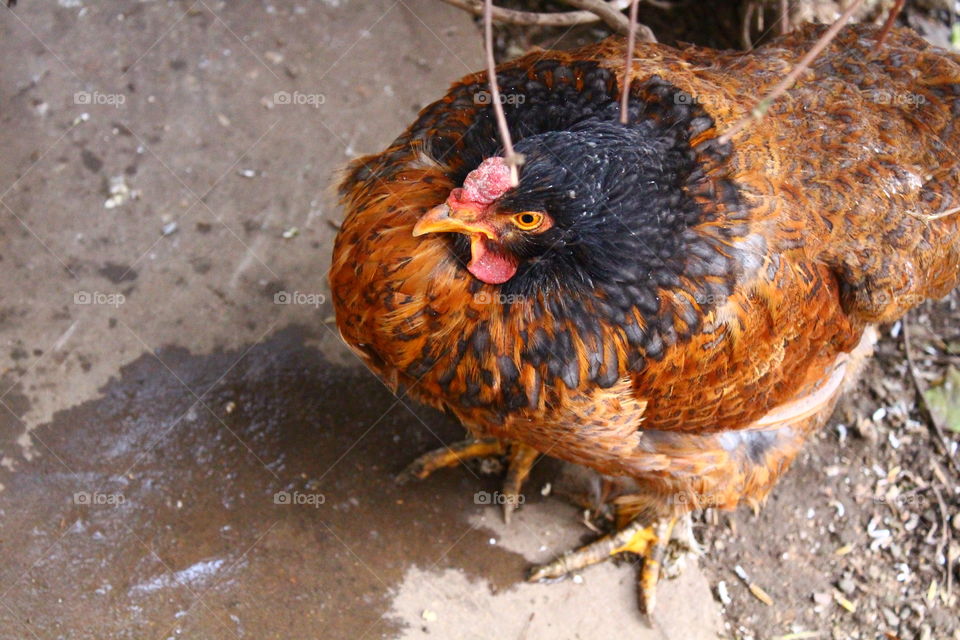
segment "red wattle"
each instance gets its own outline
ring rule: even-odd
[[[472,258],[468,266],[469,272],[482,281],[489,284],[502,284],[514,276],[517,270],[517,265],[515,259],[490,246],[489,241],[482,237],[477,237],[471,244]]]

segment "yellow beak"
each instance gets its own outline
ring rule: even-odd
[[[453,210],[448,204],[443,203],[427,211],[420,219],[413,228],[412,235],[416,237],[429,233],[454,232],[468,235],[481,234],[485,236],[490,240],[497,240],[497,235],[494,229],[478,215],[479,212],[473,209],[463,209]]]

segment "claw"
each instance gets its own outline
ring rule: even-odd
[[[677,518],[661,519],[646,527],[636,519],[622,529],[574,551],[567,553],[550,563],[532,568],[528,578],[529,582],[554,581],[566,575],[620,554],[629,552],[643,556],[644,562],[639,577],[639,603],[642,610],[647,616],[651,615],[656,603],[656,587],[661,575],[661,571]],[[683,539],[679,544],[685,547],[689,544]]]
[[[512,447],[507,474],[503,487],[503,492],[505,500],[503,506],[503,517],[506,524],[510,523],[512,512],[517,509],[522,499],[521,494],[521,489],[530,472],[539,452],[533,448],[517,443]]]
[[[477,457],[489,457],[502,455],[506,454],[506,444],[497,438],[485,438],[460,441],[446,447],[429,452],[417,458],[396,476],[395,480],[398,484],[402,485],[414,480],[420,480],[424,479],[437,469],[456,466],[462,463],[467,459]]]
[[[490,458],[509,454],[508,470],[502,492],[504,521],[509,524],[512,512],[522,503],[522,485],[529,475],[532,467],[539,453],[535,449],[519,443],[509,443],[496,438],[485,438],[461,441],[440,449],[421,455],[396,476],[395,481],[402,485],[414,480],[422,480],[438,469],[456,466],[471,458]]]

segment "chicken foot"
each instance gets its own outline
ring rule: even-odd
[[[503,487],[503,514],[505,522],[509,524],[512,513],[520,503],[522,486],[539,454],[535,449],[516,442],[508,442],[495,438],[467,439],[433,451],[420,456],[398,475],[397,482],[403,484],[414,479],[424,479],[440,468],[456,466],[471,458],[479,458],[508,455],[508,467]]]
[[[528,578],[529,582],[545,581],[559,578],[622,553],[631,553],[639,555],[644,559],[639,578],[639,604],[645,615],[651,615],[656,603],[656,587],[662,572],[672,576],[678,573],[673,566],[684,554],[668,553],[671,542],[687,553],[699,553],[699,547],[692,535],[692,525],[688,514],[681,518],[673,517],[659,519],[649,526],[636,519],[622,529],[575,550],[566,553],[550,563],[533,567]]]

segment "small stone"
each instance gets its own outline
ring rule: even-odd
[[[895,628],[899,627],[900,619],[896,613],[891,609],[887,607],[881,607],[881,612],[888,626],[895,629]]]
[[[426,609],[422,611],[421,616],[423,620],[430,622],[436,621],[438,617],[436,613],[430,610]]]
[[[729,605],[732,601],[727,588],[725,581],[721,581],[718,582],[716,589],[718,597],[720,601],[723,605]]]
[[[876,442],[878,438],[876,425],[868,419],[864,418],[860,418],[857,422],[856,427],[856,431],[861,438],[869,442]]]
[[[853,580],[848,577],[844,577],[838,581],[837,587],[845,594],[850,595],[856,590],[856,586]]]

